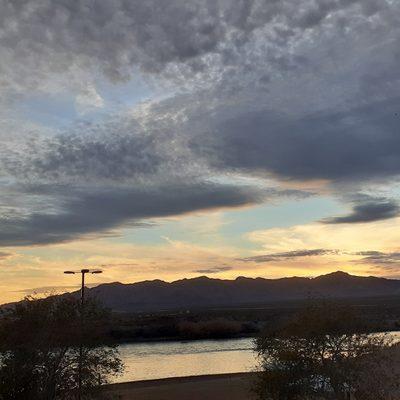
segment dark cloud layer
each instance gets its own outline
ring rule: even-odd
[[[36,212],[25,215],[11,214],[0,217],[0,245],[11,246],[55,243],[74,239],[83,235],[106,234],[114,228],[131,225],[142,226],[142,220],[180,214],[198,210],[225,207],[237,207],[261,201],[266,195],[263,191],[248,187],[206,183],[190,184],[167,183],[154,187],[144,187],[140,188],[130,187],[117,187],[104,189],[98,188],[83,188],[72,191],[71,187],[57,188],[57,192],[52,193],[53,201],[59,201],[58,208],[55,212]],[[50,201],[44,197],[43,201]]]
[[[208,160],[218,168],[243,171],[250,173],[264,173],[276,175],[284,179],[304,180],[321,179],[340,182],[384,178],[400,175],[400,137],[398,130],[400,119],[399,105],[400,100],[397,98],[389,101],[377,102],[367,106],[339,112],[320,113],[299,118],[295,118],[266,109],[232,116],[228,119],[216,121],[213,129],[205,136],[198,135],[192,139],[192,148]],[[217,113],[217,119],[222,117]]]
[[[178,124],[167,119],[170,113],[175,113],[179,111],[173,103],[166,101],[162,112],[154,108],[151,115],[158,123],[145,129],[133,118],[84,126],[85,134],[66,134],[42,141],[32,142],[30,152],[21,156],[10,151],[2,156],[0,163],[2,170],[19,178],[53,179],[112,179],[123,180],[163,173],[181,174],[183,167],[187,172],[192,164],[206,165],[216,173],[228,173],[237,172],[250,175],[274,176],[280,179],[297,181],[321,179],[337,183],[370,181],[393,178],[400,174],[400,136],[397,129],[400,122],[399,98],[337,113],[322,113],[299,118],[295,118],[266,109],[251,111],[246,108],[246,104],[239,110],[235,107],[230,109],[221,103],[212,114],[207,114],[208,105],[201,99],[195,103],[196,109],[183,109],[186,121]]]
[[[122,0],[100,1],[27,0],[0,3],[0,76],[1,97],[0,124],[9,117],[7,128],[0,129],[0,245],[24,245],[53,243],[90,235],[106,234],[128,225],[141,225],[154,218],[217,207],[235,207],[264,201],[272,197],[301,195],[300,191],[269,191],[254,184],[245,186],[239,182],[244,178],[274,178],[278,181],[296,181],[325,180],[333,192],[340,195],[343,187],[388,182],[400,175],[399,97],[400,81],[400,8],[396,2],[371,0],[303,0],[299,4],[290,0],[169,0]],[[96,95],[99,81],[124,82],[138,72],[155,86],[166,87],[170,97],[94,121],[86,121],[55,132],[15,123],[10,107],[21,98],[34,98],[42,94],[72,93],[76,98],[91,87]],[[375,221],[397,216],[399,210],[395,201],[382,199],[349,199],[343,201],[353,206],[350,215],[328,218],[324,223],[350,223]],[[272,260],[327,254],[332,250],[317,249],[308,251],[267,255]]]
[[[329,218],[322,221],[322,222],[329,224],[365,223],[389,219],[399,216],[400,212],[400,208],[396,201],[379,198],[374,199],[368,197],[353,205],[352,212],[348,215]]]
[[[160,72],[168,63],[189,60],[214,50],[225,34],[224,27],[219,23],[218,6],[209,1],[204,2],[172,0],[165,4],[155,0],[145,1],[93,1],[79,0],[72,4],[61,1],[40,0],[38,1],[8,2],[2,3],[1,14],[3,22],[1,44],[9,64],[19,62],[24,55],[30,68],[35,67],[35,76],[23,76],[19,83],[10,65],[3,65],[2,75],[9,78],[2,82],[16,86],[25,85],[35,86],[44,79],[44,74],[58,74],[91,67],[93,73],[98,68],[112,80],[122,80],[131,75],[133,66],[138,66],[143,70],[153,73]],[[20,65],[18,73],[25,68]]]
[[[301,7],[289,0],[272,1],[266,0],[189,0],[170,0],[166,3],[155,0],[113,0],[105,2],[98,0],[79,0],[72,3],[59,0],[38,0],[34,1],[3,2],[0,9],[2,58],[5,62],[0,69],[3,86],[16,89],[22,87],[36,88],[50,75],[68,74],[73,76],[77,72],[90,68],[92,75],[98,69],[113,81],[126,79],[131,75],[134,66],[147,73],[156,74],[163,72],[173,79],[200,74],[205,77],[217,69],[243,64],[243,57],[254,58],[248,48],[260,30],[265,36],[264,49],[268,49],[268,60],[281,66],[290,65],[288,53],[276,50],[286,46],[306,32],[324,24],[328,18],[340,17],[343,25],[348,15],[355,14],[366,19],[390,7],[387,2],[372,0],[324,0],[318,2],[303,0]],[[34,70],[35,74],[27,73]]]

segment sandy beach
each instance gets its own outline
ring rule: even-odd
[[[208,375],[154,380],[131,382],[109,385],[105,389],[114,399],[123,400],[188,400],[221,400],[225,399],[234,400],[251,400],[256,399],[251,392],[252,382],[256,375],[252,373],[235,373],[233,374]]]

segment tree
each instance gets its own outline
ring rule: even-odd
[[[0,322],[0,400],[21,400],[26,399],[49,400],[73,399],[77,394],[80,353],[80,346],[82,346],[82,381],[84,392],[83,398],[91,398],[102,383],[107,383],[110,376],[120,373],[122,369],[122,363],[118,356],[117,348],[110,343],[105,343],[106,337],[104,327],[109,313],[92,300],[87,301],[82,311],[79,301],[73,297],[60,297],[55,296],[45,299],[28,298],[5,312]]]
[[[399,348],[387,334],[370,334],[352,308],[325,303],[308,306],[291,319],[282,323],[275,327],[266,329],[256,342],[261,361],[262,372],[256,389],[261,399],[276,400],[328,399],[345,400],[351,397],[359,400],[363,399],[386,400],[398,390],[399,368],[393,369],[394,363],[399,367]],[[371,376],[371,368],[379,370]]]

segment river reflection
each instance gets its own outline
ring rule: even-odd
[[[125,366],[125,370],[123,375],[113,381],[118,382],[155,379],[171,377],[229,373],[254,371],[257,367],[258,363],[252,338],[243,338],[242,339],[208,340],[181,342],[166,342],[144,343],[124,344],[119,346],[120,354]],[[400,340],[400,332],[387,332],[396,340]]]
[[[125,373],[114,381],[121,382],[184,376],[253,371],[257,366],[256,354],[253,350],[253,339],[247,338],[240,339],[211,340],[184,342],[165,342],[124,344],[119,347],[121,357],[125,365]]]

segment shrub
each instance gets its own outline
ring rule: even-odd
[[[292,319],[272,329],[266,329],[256,342],[261,361],[261,374],[256,390],[260,398],[268,400],[303,400],[324,399],[347,400],[351,394],[357,400],[388,400],[396,393],[400,376],[398,367],[400,352],[389,336],[382,334],[370,334],[355,313],[351,309],[328,304],[317,304],[306,308]]]
[[[123,369],[116,347],[110,345],[103,345],[105,339],[103,330],[104,322],[108,315],[106,311],[93,301],[88,301],[82,311],[79,301],[71,297],[52,297],[39,300],[28,298],[7,312],[0,321],[0,400],[33,399],[37,400],[64,399],[73,399],[77,394],[80,360],[82,365],[81,373],[84,398],[90,398],[101,384],[106,383],[111,375],[117,374]]]

